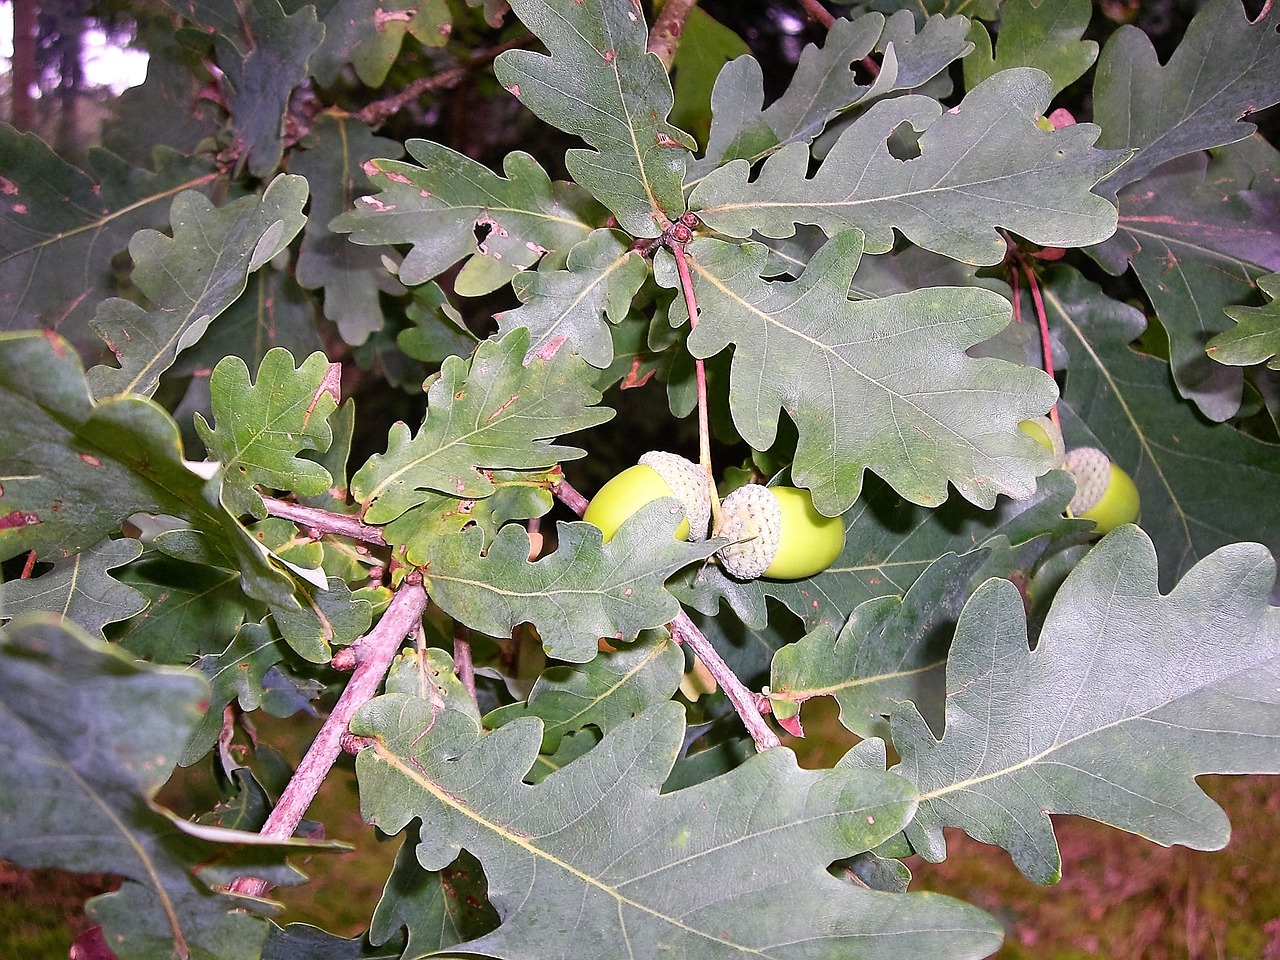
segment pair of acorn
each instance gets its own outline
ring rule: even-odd
[[[762,577],[785,580],[808,578],[827,568],[841,554],[846,539],[843,518],[822,516],[814,507],[809,491],[792,487],[747,484],[733,490],[721,503],[718,522],[712,535],[730,541],[716,553],[722,567],[732,576],[746,580]],[[607,543],[624,521],[646,504],[665,497],[673,497],[684,506],[684,517],[674,532],[677,539],[705,540],[711,515],[711,482],[706,470],[679,455],[655,450],[642,456],[639,463],[609,480],[591,501],[582,518],[600,529]]]
[[[814,507],[809,491],[792,487],[747,484],[732,491],[721,504],[719,522],[712,534],[730,541],[716,553],[722,567],[733,576],[746,580],[762,577],[785,580],[808,578],[824,570],[842,553],[846,539],[843,518],[822,516]],[[711,512],[711,491],[709,475],[699,466],[676,454],[653,450],[605,484],[589,504],[582,518],[600,528],[607,543],[624,521],[647,503],[670,496],[684,505],[685,516],[674,532],[677,539],[705,540]],[[1076,482],[1076,492],[1068,508],[1071,516],[1093,520],[1100,535],[1137,518],[1140,504],[1137,488],[1127,473],[1096,447],[1084,447],[1066,451],[1060,430],[1048,417],[1020,422],[1019,427],[1053,454],[1055,467],[1066,470]]]

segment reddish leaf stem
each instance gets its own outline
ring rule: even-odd
[[[1055,373],[1047,315],[1038,281],[1030,264],[1023,258],[1019,257],[1017,262],[1021,267],[1029,288],[1039,324],[1044,370],[1051,378],[1055,378]],[[1056,401],[1048,413],[1052,421],[1061,431]]]
[[[284,840],[292,836],[342,749],[341,741],[355,712],[375,695],[393,659],[406,638],[420,623],[427,604],[427,595],[417,575],[412,575],[398,589],[379,622],[361,640],[361,659],[342,693],[260,831],[263,836]],[[265,895],[268,885],[266,881],[253,877],[240,877],[230,886],[231,892],[258,897]]]
[[[666,69],[670,72],[686,21],[698,0],[666,0],[650,31],[647,48],[649,52],[658,56]]]
[[[804,9],[807,15],[825,28],[830,29],[835,21],[835,17],[823,7],[819,0],[799,0],[800,4]]]
[[[763,751],[780,745],[780,741],[763,716],[760,708],[764,698],[753,693],[745,686],[683,610],[681,611],[668,627],[672,637],[677,643],[687,643],[727,695],[756,744],[758,750]],[[580,516],[588,501],[566,481],[562,481],[554,488],[554,495]]]
[[[300,505],[264,496],[263,500],[269,514],[293,521],[309,531],[315,531],[321,534],[337,534],[381,546],[387,546],[379,528],[365,523],[357,517]]]
[[[469,694],[473,702],[477,702],[474,664],[472,654],[472,648],[468,628],[459,622],[455,620],[453,634],[453,657],[456,674]]]
[[[710,435],[706,378],[704,360],[695,358],[695,369],[699,431],[699,450],[700,464],[707,473],[712,493],[712,511],[716,527],[720,518],[719,500],[715,493],[716,485],[710,450]],[[685,302],[690,319],[690,330],[697,328],[698,310],[692,277],[683,243],[677,239],[668,244],[675,259]]]

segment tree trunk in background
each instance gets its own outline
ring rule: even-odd
[[[12,65],[12,100],[11,123],[19,131],[31,130],[35,121],[35,108],[31,93],[36,81],[36,41],[37,7],[36,0],[14,0],[14,53]]]

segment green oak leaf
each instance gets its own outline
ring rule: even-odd
[[[1056,882],[1062,871],[1049,813],[1070,813],[1088,817],[1161,842],[1215,850],[1228,842],[1229,826],[1225,813],[1202,792],[1193,778],[1206,773],[1280,772],[1275,733],[1280,720],[1280,611],[1267,604],[1277,568],[1265,549],[1256,544],[1234,543],[1201,560],[1167,596],[1159,593],[1155,550],[1143,531],[1126,524],[1109,534],[1071,573],[1055,599],[1034,652],[1028,646],[1022,600],[1013,584],[993,578],[977,591],[962,612],[947,663],[946,733],[937,739],[911,705],[903,704],[892,716],[893,740],[903,762],[893,769],[917,785],[920,808],[906,832],[916,850],[932,861],[945,857],[944,826],[959,826],[977,840],[1005,847],[1024,874],[1039,883]]]
[[[230,558],[230,567],[239,570],[245,590],[257,599],[287,606],[292,603],[293,581],[221,503],[219,477],[207,481],[188,468],[177,425],[159,405],[146,398],[128,394],[93,403],[82,367],[68,344],[53,334],[0,334],[0,411],[7,428],[0,436],[0,463],[5,463],[0,493],[0,559],[33,549],[42,557],[68,556],[86,549],[118,530],[125,519],[138,512],[181,517],[215,554]]]
[[[467,327],[460,313],[450,302],[442,288],[433,280],[415,287],[411,291],[413,298],[406,308],[405,313],[415,326],[397,332],[396,345],[412,359],[432,364],[440,364],[449,356],[469,357],[479,340]]]
[[[326,589],[308,586],[300,589],[300,603],[293,607],[273,606],[272,613],[277,625],[288,644],[305,659],[314,663],[326,663],[332,658],[332,646],[350,644],[368,630],[372,619],[372,607],[368,600],[355,596],[344,581],[336,577],[328,577]]]
[[[429,499],[433,490],[459,499],[485,497],[493,493],[494,485],[481,473],[483,469],[539,469],[583,455],[580,449],[549,443],[548,439],[610,420],[613,410],[593,407],[601,395],[588,382],[589,365],[567,350],[546,358],[534,357],[525,365],[530,332],[520,327],[500,339],[483,341],[470,359],[446,358],[439,377],[428,390],[428,412],[416,436],[402,422],[391,429],[386,454],[375,454],[352,478],[351,490],[369,523],[386,523]]]
[[[712,113],[710,99],[718,75],[727,62],[749,53],[749,46],[734,30],[714,18],[698,7],[694,7],[684,25],[672,64],[674,100],[669,120],[676,126],[693,134],[701,145],[707,142]]]
[[[446,0],[388,0],[372,8],[363,0],[338,0],[321,16],[325,30],[323,42],[309,63],[311,74],[325,86],[333,86],[345,64],[352,64],[361,82],[370,87],[381,87],[400,53],[405,35],[410,35],[427,47],[439,47],[445,44],[451,32],[452,20]]]
[[[251,902],[212,892],[205,883],[223,883],[222,871],[248,850],[277,880],[283,880],[283,854],[315,848],[302,840],[271,841],[252,833],[199,827],[161,807],[154,797],[172,771],[187,735],[200,716],[198,702],[209,695],[206,683],[195,673],[144,664],[48,615],[34,615],[5,627],[0,642],[0,697],[9,734],[0,749],[0,855],[29,867],[112,873],[126,878],[122,889],[90,900],[87,912],[102,924],[107,939],[119,960],[147,960],[186,955],[225,960],[256,956],[267,934],[266,922],[246,911]]]
[[[1257,136],[1216,151],[1212,158],[1201,152],[1170,162],[1119,193],[1120,215],[1116,236],[1088,252],[1114,275],[1132,266],[1168,335],[1170,364],[1179,394],[1193,401],[1208,418],[1219,423],[1237,414],[1242,399],[1244,373],[1211,361],[1205,350],[1208,340],[1232,327],[1224,308],[1257,298],[1257,280],[1280,266],[1280,154]]]
[[[396,833],[416,817],[431,825],[418,845],[417,860],[429,870],[450,864],[463,844],[484,866],[490,900],[503,922],[495,931],[460,946],[464,951],[510,958],[577,958],[695,956],[709,960],[762,955],[783,958],[863,951],[883,958],[984,956],[1000,944],[999,925],[976,908],[932,894],[879,894],[846,884],[826,873],[829,861],[869,849],[895,833],[911,816],[910,792],[892,774],[844,769],[805,772],[785,748],[767,751],[722,777],[677,792],[660,793],[686,733],[680,705],[665,702],[618,726],[596,747],[534,786],[523,782],[543,740],[540,722],[520,719],[486,735],[466,712],[399,694],[373,700],[353,721],[352,731],[373,740],[356,758],[364,814],[384,831]]]
[[[768,252],[759,244],[733,245],[709,238],[689,245],[701,319],[687,342],[693,356],[706,358],[734,345],[729,397],[735,425],[743,438],[757,450],[770,449],[783,411],[800,431],[791,477],[797,485],[812,489],[816,509],[830,517],[842,513],[858,498],[865,469],[874,470],[910,501],[933,506],[946,499],[948,480],[969,500],[988,509],[999,493],[1022,498],[1034,492],[1034,477],[1049,467],[1047,455],[1016,428],[1019,421],[1042,414],[1054,402],[1056,387],[1042,373],[997,360],[969,358],[964,350],[1002,330],[1012,317],[1008,301],[980,287],[929,288],[877,299],[849,301],[847,293],[862,250],[862,234],[850,230],[828,241],[794,283],[766,282],[760,278]]]
[[[565,735],[592,725],[604,733],[655,704],[671,699],[679,686],[684,669],[684,654],[665,632],[659,636],[651,636],[609,652],[602,652],[588,663],[550,666],[538,678],[526,701],[501,707],[487,714],[483,721],[486,728],[492,729],[526,716],[536,716],[543,721],[542,753],[556,753]]]
[[[465,295],[478,295],[492,291],[548,254],[555,262],[606,218],[603,209],[580,187],[560,181],[553,183],[537,161],[524,152],[510,152],[503,161],[504,178],[456,151],[427,140],[409,139],[404,146],[417,164],[389,159],[370,160],[362,167],[378,193],[358,198],[353,209],[332,220],[330,230],[350,234],[354,243],[370,245],[411,244],[398,273],[401,282],[412,287],[436,276],[460,260],[468,259],[454,289]],[[476,273],[476,279],[468,284],[467,274]]]
[[[1234,306],[1225,308],[1227,315],[1237,322],[1237,326],[1218,335],[1211,340],[1207,348],[1210,357],[1220,363],[1244,366],[1265,362],[1271,370],[1280,370],[1280,272],[1258,278],[1257,285],[1271,299],[1267,305],[1255,308]]]
[[[305,289],[324,289],[324,315],[337,324],[344,341],[357,346],[385,322],[378,294],[402,295],[404,288],[388,271],[381,258],[392,254],[391,249],[357,245],[329,228],[329,223],[371,188],[363,165],[377,157],[397,158],[401,153],[398,142],[374,136],[369,128],[352,116],[321,114],[290,159],[290,171],[307,177],[311,190],[309,215],[296,265],[296,279]],[[358,17],[358,23],[369,23],[368,14]]]
[[[1035,120],[1049,104],[1052,84],[1047,75],[1030,67],[999,72],[969,92],[960,105],[948,110],[931,98],[907,95],[875,104],[843,132],[812,177],[807,176],[811,157],[806,145],[792,142],[768,158],[753,181],[748,161],[735,159],[707,176],[692,193],[689,207],[712,228],[735,237],[748,237],[754,231],[769,237],[789,237],[799,224],[815,224],[830,236],[855,226],[867,234],[867,252],[882,253],[893,247],[893,227],[921,247],[970,263],[990,265],[1002,261],[1008,248],[997,228],[1005,227],[1041,245],[1069,247],[1099,242],[1114,233],[1116,218],[1115,206],[1089,190],[1121,161],[1117,154],[1092,148],[1098,127],[1082,123],[1051,132],[1038,127]],[[919,157],[900,161],[889,150],[889,135],[904,126],[919,132]]]
[[[530,271],[515,276],[512,287],[524,305],[496,315],[500,334],[519,326],[528,327],[531,335],[530,355],[556,352],[566,344],[596,368],[605,368],[613,361],[613,344],[608,321],[617,324],[625,318],[649,270],[640,254],[631,250],[624,234],[602,228],[569,250],[566,269]]]
[[[686,161],[696,142],[685,132],[666,121],[673,105],[672,87],[660,59],[646,52],[648,28],[640,7],[628,0],[514,0],[511,6],[523,24],[545,44],[548,54],[516,49],[503,52],[493,64],[499,81],[543,121],[582,138],[592,149],[571,149],[564,158],[572,178],[608,207],[624,230],[636,237],[655,237],[684,211],[682,185]]]
[[[370,922],[369,939],[375,946],[396,941],[402,929],[407,932],[407,941],[397,957],[420,958],[482,936],[498,926],[498,916],[487,901],[485,875],[478,861],[465,850],[451,863],[439,870],[424,870],[416,858],[417,839],[412,834],[402,843]]]
[[[126,539],[104,540],[80,553],[58,560],[50,570],[35,578],[13,580],[0,585],[0,618],[16,618],[26,613],[44,611],[65,618],[89,634],[101,638],[106,624],[127,620],[144,610],[149,602],[147,597],[127,584],[112,577],[108,571],[136,560],[141,555],[142,546],[137,540]]]
[[[723,541],[684,542],[675,539],[674,530],[683,515],[675,500],[666,498],[645,506],[622,525],[610,543],[602,543],[602,534],[595,525],[579,522],[556,525],[557,550],[531,563],[528,532],[519,524],[507,524],[482,554],[483,534],[474,527],[430,543],[423,581],[434,603],[464,625],[492,637],[510,637],[515,626],[526,622],[535,628],[549,656],[578,664],[596,657],[599,637],[630,643],[642,630],[666,625],[680,612],[678,603],[663,584],[675,570],[710,556]]]
[[[765,108],[764,77],[760,63],[750,56],[736,59],[721,70],[712,93],[713,118],[705,155],[690,164],[685,186],[692,187],[718,166],[739,157],[753,163],[790,143],[810,143],[839,112],[856,105],[866,105],[889,94],[919,87],[973,47],[966,37],[967,19],[932,16],[918,30],[911,12],[900,10],[887,19],[879,13],[866,14],[854,20],[837,19],[828,31],[822,46],[806,45],[787,90]],[[855,67],[866,57],[879,50],[883,55],[880,71],[870,84],[859,84]]]
[[[1188,404],[1177,402],[1166,362],[1134,352],[1128,345],[1144,328],[1142,313],[1112,299],[1073,269],[1060,264],[1045,274],[1041,283],[1049,324],[1059,329],[1074,358],[1059,407],[1067,446],[1097,446],[1131,475],[1140,493],[1142,527],[1156,543],[1168,587],[1198,560],[1224,544],[1244,540],[1260,541],[1280,553],[1280,448],[1251,438],[1227,424],[1209,425]]]
[[[969,593],[971,579],[987,560],[987,551],[978,549],[961,556],[943,554],[918,577],[903,596],[887,595],[861,603],[838,633],[825,625],[775,653],[768,690],[775,714],[796,713],[805,701],[817,696],[832,696],[840,707],[840,723],[863,738],[889,737],[888,717],[899,702],[912,701],[934,729],[941,729],[944,695],[942,679],[956,619]]]
[[[102,344],[81,333],[98,303],[113,292],[112,258],[129,246],[129,238],[141,228],[160,228],[168,223],[168,205],[175,194],[206,187],[216,176],[205,158],[186,158],[169,149],[159,148],[154,155],[155,172],[137,169],[106,150],[91,150],[89,171],[82,171],[59,158],[35,133],[22,134],[0,123],[0,330],[13,331],[35,328],[58,329],[85,350],[99,350]]]
[[[1211,0],[1195,15],[1174,54],[1161,66],[1151,40],[1137,26],[1123,26],[1113,34],[1102,51],[1094,81],[1093,118],[1102,129],[1099,145],[1108,148],[1137,149],[1136,155],[1105,180],[1103,187],[1112,193],[1144,176],[1170,159],[1243,139],[1255,132],[1254,124],[1240,121],[1243,116],[1280,102],[1280,10],[1270,8],[1265,16],[1251,23],[1238,0]]]
[[[258,709],[262,701],[264,676],[285,658],[285,650],[279,638],[263,623],[247,623],[236,630],[229,643],[219,652],[203,654],[193,665],[207,680],[211,693],[207,699],[208,705],[201,720],[190,733],[179,762],[184,767],[198,762],[213,746],[222,728],[224,707],[237,700],[246,713]]]
[[[228,308],[245,290],[247,277],[286,247],[304,224],[302,208],[307,198],[307,183],[303,177],[282,175],[273,180],[261,197],[244,197],[218,208],[201,194],[185,191],[174,200],[170,213],[173,238],[149,229],[137,232],[128,246],[135,265],[131,279],[152,305],[150,311],[129,300],[114,298],[101,302],[92,325],[113,351],[120,366],[100,365],[89,370],[89,380],[97,397],[129,393],[149,395],[155,391],[162,373],[172,365],[178,353],[201,339],[213,318]]]
[[[227,356],[213,369],[210,379],[215,426],[211,426],[201,415],[195,414],[195,427],[210,456],[222,463],[224,478],[223,496],[231,510],[261,516],[266,512],[254,485],[292,491],[302,496],[317,496],[333,485],[333,478],[318,462],[299,456],[304,450],[326,451],[333,437],[327,421],[339,400],[341,365],[329,362],[323,353],[313,353],[295,369],[293,356],[284,348],[273,348],[264,356],[254,383],[246,365],[239,357]]]
[[[1098,43],[1082,39],[1092,15],[1092,4],[1087,0],[1005,0],[999,12],[999,31],[994,54],[990,35],[983,25],[975,21],[968,35],[976,49],[964,59],[965,86],[971,88],[1001,70],[1023,66],[1040,68],[1053,79],[1052,94],[1056,95],[1084,74],[1098,58]]]

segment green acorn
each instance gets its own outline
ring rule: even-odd
[[[700,466],[678,455],[660,451],[651,451],[642,456],[638,464],[623,471],[607,482],[590,502],[582,518],[602,530],[605,542],[610,541],[624,521],[646,504],[665,497],[674,497],[684,505],[684,518],[674,531],[676,540],[705,540],[710,514],[711,489],[708,475]]]
[[[1070,514],[1095,521],[1099,533],[1105,534],[1122,524],[1135,522],[1140,510],[1139,493],[1133,481],[1125,471],[1111,461],[1103,451],[1092,447],[1082,447],[1067,452],[1064,468],[1076,481],[1076,493],[1069,506]]]
[[[846,540],[843,518],[822,516],[814,507],[809,491],[786,486],[766,487],[756,484],[747,484],[731,492],[722,503],[720,523],[715,535],[733,541],[718,551],[719,562],[726,571],[740,579],[768,578],[789,580],[810,577],[827,568],[842,552]]]

